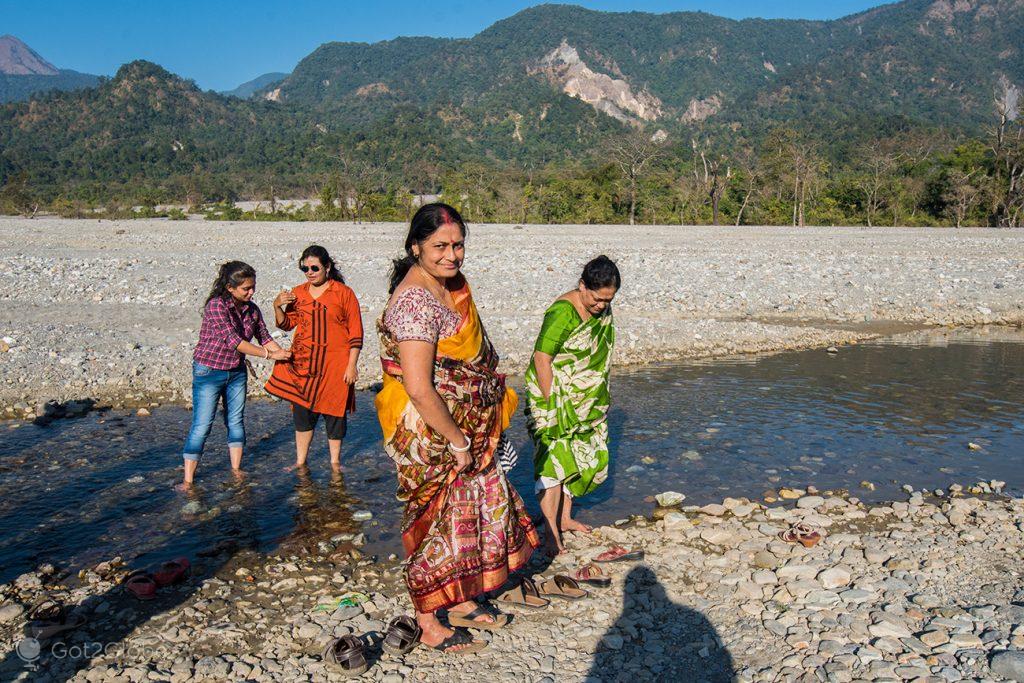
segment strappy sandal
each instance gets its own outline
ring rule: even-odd
[[[382,645],[384,651],[394,656],[402,656],[413,650],[418,645],[422,630],[414,619],[406,614],[393,618],[388,626]]]
[[[824,536],[805,523],[801,522],[792,525],[789,529],[779,532],[778,537],[782,540],[789,543],[799,543],[805,547],[810,548],[815,546],[821,541]]]
[[[137,570],[126,577],[124,584],[125,589],[132,593],[138,600],[150,600],[155,599],[157,584],[152,575],[144,570]]]
[[[611,585],[612,579],[604,574],[600,568],[592,564],[588,564],[574,571],[571,577],[580,583],[599,588],[606,588]]]
[[[453,634],[438,644],[432,646],[428,645],[431,649],[446,654],[462,655],[478,652],[487,647],[487,642],[474,640],[472,636],[467,630],[460,628],[455,628]],[[460,649],[453,649],[458,646],[468,646]]]
[[[552,578],[544,581],[539,586],[539,591],[542,596],[549,596],[573,601],[583,599],[590,594],[586,591],[581,589],[578,582],[569,576],[561,575],[557,575]]]
[[[79,628],[87,622],[83,615],[71,613],[64,605],[59,602],[51,600],[44,600],[30,609],[27,615],[28,621],[24,628],[25,635],[40,641],[51,638],[61,633]]]
[[[366,672],[368,667],[363,644],[356,636],[348,635],[330,641],[322,654],[322,660],[335,666],[340,675],[353,677],[358,676]]]
[[[550,600],[541,597],[538,589],[533,581],[527,577],[523,577],[518,584],[501,594],[495,601],[533,609],[541,609],[546,607],[550,604]]]
[[[188,573],[190,568],[190,563],[188,559],[184,557],[180,557],[163,563],[158,571],[154,572],[152,576],[158,587],[162,587],[174,584],[184,580]]]
[[[642,560],[644,557],[644,551],[640,550],[627,550],[620,546],[613,546],[592,559],[593,562],[602,563],[621,562]]]
[[[493,631],[499,630],[509,623],[508,615],[486,605],[479,605],[470,612],[463,614],[448,611],[447,616],[450,626]],[[477,621],[477,617],[490,616],[494,621]]]

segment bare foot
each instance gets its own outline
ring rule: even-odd
[[[477,608],[478,606],[474,601],[465,601],[448,609],[449,614],[453,614],[464,617]],[[483,614],[474,618],[472,621],[479,623],[495,623],[495,619],[490,614]]]
[[[245,479],[247,475],[243,470],[239,469],[232,469],[231,471],[236,481],[241,481]]]
[[[283,468],[283,472],[287,473],[299,470],[303,470],[307,468],[305,462],[300,463],[295,463],[291,465],[287,466]]]
[[[188,492],[192,486],[192,482],[180,482],[174,486],[174,490],[181,493]]]
[[[590,533],[594,530],[592,527],[583,523],[571,519],[562,522],[562,530],[565,531],[581,533]]]
[[[544,551],[547,556],[552,558],[556,557],[565,551],[565,549],[558,537],[551,533],[546,534],[546,540],[544,546]]]

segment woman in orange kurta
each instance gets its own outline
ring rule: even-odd
[[[296,468],[304,468],[316,423],[322,415],[326,426],[332,469],[339,470],[342,443],[347,427],[346,414],[355,410],[354,384],[357,378],[357,362],[362,345],[363,331],[359,303],[353,291],[346,285],[325,248],[314,245],[304,250],[298,264],[308,280],[290,291],[282,291],[274,301],[275,319],[278,328],[287,331],[295,330],[291,348],[292,356],[289,361],[276,363],[271,377],[265,387],[269,393],[291,402],[296,433]]]

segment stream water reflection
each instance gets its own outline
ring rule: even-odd
[[[833,356],[821,350],[620,370],[613,376],[612,477],[598,492],[580,502],[582,520],[600,524],[652,508],[644,499],[663,490],[682,491],[696,504],[721,500],[726,495],[756,497],[781,485],[848,488],[864,499],[895,499],[902,483],[931,488],[991,479],[1005,480],[1010,490],[1024,488],[1024,335],[1004,332],[993,338],[969,332],[915,337],[906,343],[880,342],[845,348]],[[0,583],[47,561],[71,569],[118,555],[137,565],[230,542],[266,552],[284,544],[306,545],[341,532],[365,532],[375,553],[399,552],[397,529],[401,507],[394,497],[394,469],[382,450],[370,392],[360,393],[358,413],[351,417],[340,476],[330,473],[322,434],[317,436],[308,476],[283,471],[293,458],[293,434],[287,405],[256,401],[246,410],[249,441],[243,480],[234,479],[218,446],[224,442],[223,426],[216,425],[192,495],[182,496],[171,488],[180,478],[180,449],[191,414],[181,407],[162,407],[145,419],[126,413],[95,413],[43,427],[16,422],[0,425]],[[512,480],[535,513],[530,446],[520,414],[511,431],[522,454]],[[352,521],[355,511],[373,512],[369,522]],[[878,485],[875,491],[858,488],[863,479]]]

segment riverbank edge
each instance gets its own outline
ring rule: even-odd
[[[776,339],[765,337],[739,344],[726,340],[710,340],[710,348],[675,347],[636,352],[615,363],[614,369],[628,370],[661,364],[767,355],[794,351],[839,348],[882,339],[896,339],[916,334],[941,334],[990,328],[1010,330],[1024,329],[1024,312],[1018,319],[1008,318],[993,323],[940,325],[903,321],[879,321],[870,325],[845,324],[841,322],[819,321],[808,323],[797,320],[788,321],[774,319],[764,324],[803,329],[814,331],[813,339]],[[119,410],[136,410],[144,416],[153,409],[162,406],[191,406],[188,397],[176,396],[176,392],[128,385],[112,391],[58,401],[46,395],[36,395],[28,402],[22,397],[0,396],[0,420],[33,420],[44,423],[61,418],[82,416],[92,411]],[[248,401],[278,401],[263,390],[263,375],[251,380]],[[379,389],[381,379],[379,374],[370,379],[360,379],[356,386],[359,391]],[[511,378],[521,379],[522,371],[509,374]],[[757,319],[748,319],[752,323],[763,323]]]

